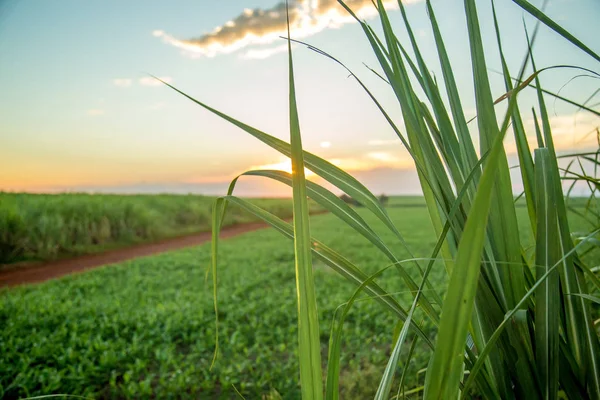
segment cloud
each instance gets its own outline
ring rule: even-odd
[[[414,163],[409,156],[400,157],[384,152],[373,152],[361,156],[338,158],[329,159],[328,161],[346,171],[368,171],[381,168],[406,169],[414,168]]]
[[[275,54],[287,52],[288,48],[287,44],[285,44],[280,46],[263,49],[250,49],[240,56],[243,59],[265,59]]]
[[[162,83],[154,78],[149,76],[145,77],[139,78],[138,83],[143,86],[152,86],[154,87],[162,85]],[[112,81],[115,86],[123,88],[131,87],[135,80],[128,78],[116,78]],[[159,77],[162,80],[170,84],[173,80],[172,78],[167,76]]]
[[[385,152],[369,152],[371,153],[367,153],[367,157],[384,163],[395,163],[399,161],[399,158],[389,153]]]
[[[213,57],[220,54],[226,54],[234,52],[251,45],[263,45],[272,43],[287,34],[287,18],[285,2],[279,2],[275,6],[265,9],[246,9],[235,18],[213,29],[213,31],[194,38],[184,39],[179,39],[161,30],[153,30],[153,36],[161,38],[165,42],[181,49],[195,57]],[[338,4],[337,0],[290,0],[289,5],[289,15],[291,36],[297,39],[308,37],[329,28],[337,28],[356,21]],[[361,18],[366,19],[373,16],[377,13],[371,0],[346,0],[347,5]],[[246,53],[245,58],[259,58],[255,55],[268,56],[283,50],[270,49],[263,53]],[[383,0],[386,9],[398,8],[397,0]],[[404,0],[404,3],[413,3],[421,0]]]
[[[600,126],[600,118],[591,114],[582,112],[575,114],[567,114],[550,116],[549,119],[554,145],[557,151],[567,151],[588,148],[594,148],[598,146],[596,131]],[[535,127],[533,117],[524,121],[524,125],[528,136],[528,141],[531,149],[538,148],[535,132]],[[507,144],[506,148],[508,153],[512,153],[516,152],[516,144],[513,142]],[[539,119],[540,128],[543,122]]]
[[[131,79],[123,78],[115,78],[117,79],[113,79],[113,84],[118,87],[124,87],[122,88],[129,87],[132,85],[132,81]]]
[[[550,123],[556,149],[566,149],[588,147],[597,145],[596,131],[600,125],[600,119],[588,113],[580,113],[576,114],[551,116]]]
[[[139,79],[139,84],[143,86],[148,86],[155,87],[163,85],[160,81],[152,77],[144,77]],[[167,83],[171,83],[173,81],[171,77],[163,76],[165,77],[160,77],[158,78]]]
[[[90,109],[88,110],[87,111],[87,115],[92,116],[98,116],[103,115],[105,114],[105,110],[101,109]]]
[[[380,146],[397,145],[403,143],[398,139],[394,139],[390,140],[371,140],[366,143],[370,146]]]
[[[410,157],[389,152],[368,152],[370,153],[352,155],[352,156],[329,158],[326,160],[334,165],[348,172],[369,171],[385,168],[397,170],[409,170],[414,169],[414,163]],[[279,170],[291,173],[291,162],[289,158],[282,157],[276,162],[260,165],[254,165],[247,168],[247,170]],[[311,171],[305,168],[305,173],[306,177],[312,179],[317,176]]]

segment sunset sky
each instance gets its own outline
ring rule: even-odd
[[[278,0],[176,1],[69,0],[53,1],[0,0],[0,191],[24,191],[193,192],[221,194],[230,180],[247,169],[288,167],[281,155],[147,76],[157,75],[185,92],[261,130],[284,139],[288,139],[287,62],[283,33],[285,9]],[[305,147],[351,172],[375,192],[410,194],[420,192],[411,159],[368,97],[338,65],[302,47],[293,47],[302,133]],[[390,90],[362,64],[375,67],[377,63],[359,26],[348,18],[343,9],[331,0],[302,0],[293,4],[292,37],[302,39],[338,57],[362,78],[396,119],[401,114]],[[464,106],[470,117],[475,115],[471,69],[462,0],[432,0],[456,74]],[[599,119],[549,97],[548,101],[557,145],[562,151],[597,147],[594,135],[586,135],[600,124]],[[550,0],[545,11],[598,53],[600,4],[597,0]],[[533,20],[509,0],[497,0],[503,43],[511,70],[516,76],[526,47],[522,19],[533,29]],[[598,71],[598,63],[578,51],[552,31],[542,27],[534,52],[539,65],[576,64]],[[584,102],[599,86],[598,81],[587,77],[572,78],[581,73],[555,70],[541,76],[546,88],[561,94]],[[404,1],[425,55],[435,75],[441,78],[423,0]],[[489,0],[477,1],[482,22],[489,69],[499,70]],[[253,178],[241,187],[241,195],[282,195],[280,186]],[[370,0],[353,0],[347,2],[377,28]],[[502,79],[492,72],[494,97],[504,93]],[[398,10],[390,13],[402,40],[406,39]],[[523,110],[530,109],[535,93],[523,92]],[[506,139],[509,155],[514,147],[510,138]],[[600,102],[600,94],[589,103]],[[525,125],[534,126],[531,117]]]

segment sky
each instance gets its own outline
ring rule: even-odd
[[[289,169],[289,164],[280,154],[151,78],[153,74],[202,101],[246,123],[282,139],[289,139],[286,42],[279,37],[285,28],[284,5],[277,0],[177,1],[60,0],[56,2],[0,0],[0,191],[56,192],[74,191],[223,194],[230,180],[246,170],[261,168]],[[372,102],[340,66],[299,45],[293,47],[301,129],[304,147],[349,171],[375,193],[416,194],[421,192],[411,158]],[[364,65],[376,68],[377,62],[359,26],[333,0],[302,0],[291,3],[292,36],[327,51],[345,63],[368,85],[396,121],[402,117],[392,91]],[[455,73],[467,116],[476,116],[463,1],[459,0],[432,0]],[[557,147],[562,151],[598,148],[592,130],[600,124],[599,119],[562,102],[547,98]],[[544,11],[598,53],[600,2],[593,0],[550,0]],[[496,0],[503,44],[510,69],[516,76],[526,50],[523,21],[533,30],[533,20],[509,0]],[[533,51],[539,67],[562,64],[577,64],[599,72],[598,63],[543,26]],[[599,82],[571,70],[553,70],[540,76],[545,88],[581,102],[594,94]],[[423,0],[404,1],[409,17],[433,73],[442,79]],[[500,70],[489,1],[477,1],[489,70]],[[243,178],[237,193],[250,196],[278,196],[290,194],[286,187],[258,178]],[[379,31],[370,0],[350,0],[348,4]],[[401,41],[407,41],[396,2],[386,2]],[[504,87],[501,77],[491,71],[493,96],[502,96]],[[521,95],[523,110],[531,107],[536,96],[530,89]],[[505,140],[509,159],[516,164],[513,139]],[[532,117],[524,122],[534,136]],[[515,193],[520,187],[515,174]],[[589,104],[600,101],[597,95]],[[541,1],[531,2],[541,8]]]

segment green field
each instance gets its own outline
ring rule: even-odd
[[[56,393],[78,394],[98,398],[235,398],[233,383],[248,400],[279,392],[286,399],[300,398],[298,381],[296,300],[293,243],[269,228],[221,242],[219,276],[221,353],[213,369],[209,370],[214,348],[214,318],[211,286],[203,280],[210,257],[210,245],[136,260],[35,286],[5,290],[0,297],[0,348],[0,399]],[[374,394],[388,358],[396,320],[375,301],[365,300],[356,303],[345,324],[342,360],[341,399],[368,398]],[[387,265],[387,260],[361,237],[328,214],[312,217],[312,234],[339,251],[367,272],[373,272]],[[316,261],[314,266],[320,321],[323,362],[326,362],[329,331],[334,311],[352,295],[354,287]],[[425,207],[391,207],[389,213],[416,256],[427,257],[436,242]],[[391,269],[377,281],[406,307],[412,296],[403,293],[405,285]],[[419,344],[407,375],[408,388],[423,382],[423,374],[416,374],[424,366],[430,354]],[[444,292],[445,269],[439,263],[430,279]],[[387,230],[378,229],[400,258],[407,256]],[[363,208],[359,213],[377,229],[378,224]],[[586,230],[583,219],[573,218],[574,226]],[[526,222],[526,208],[519,208],[521,221]],[[425,325],[426,331],[433,335],[433,327]]]
[[[71,194],[45,195],[0,193],[0,264],[32,259],[46,259],[96,252],[109,248],[150,241],[191,233],[210,230],[211,214],[214,197],[193,195],[127,195]],[[281,217],[292,217],[291,199],[251,199],[254,203]],[[255,221],[251,215],[233,206],[226,218],[224,225]]]

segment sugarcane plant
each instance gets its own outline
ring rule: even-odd
[[[219,231],[228,204],[234,204],[258,216],[294,242],[297,297],[300,379],[303,399],[338,399],[342,332],[344,318],[360,293],[367,293],[399,321],[388,362],[383,370],[376,399],[398,398],[418,391],[427,399],[479,398],[494,399],[557,399],[560,395],[571,399],[600,398],[600,353],[599,336],[591,304],[599,302],[600,279],[582,260],[581,249],[596,241],[597,228],[574,238],[569,226],[568,209],[562,183],[566,179],[587,181],[594,197],[598,181],[594,174],[559,166],[545,97],[558,95],[541,88],[544,72],[552,68],[584,69],[576,66],[556,66],[537,69],[533,53],[537,29],[549,29],[599,63],[599,55],[526,0],[512,0],[538,22],[527,39],[527,51],[519,71],[510,71],[505,59],[493,1],[493,21],[483,20],[477,12],[475,0],[464,0],[472,69],[479,148],[471,135],[456,80],[431,1],[425,1],[444,83],[442,90],[425,61],[402,2],[397,2],[409,40],[403,44],[396,34],[382,0],[374,1],[382,31],[381,35],[353,12],[351,0],[338,2],[360,25],[379,63],[377,74],[387,83],[402,111],[402,123],[393,119],[369,89],[352,71],[331,55],[309,45],[306,46],[346,69],[377,107],[413,159],[437,241],[429,259],[401,260],[356,210],[325,187],[305,179],[305,167],[364,207],[363,212],[371,213],[404,244],[404,239],[377,197],[351,175],[321,157],[303,150],[296,102],[293,62],[288,20],[289,100],[290,139],[288,143],[240,121],[164,83],[205,109],[226,120],[291,159],[293,173],[271,170],[252,170],[233,179],[227,194],[216,201],[213,211],[212,276],[215,312],[218,316],[217,281]],[[368,275],[340,253],[310,235],[307,197],[311,198],[357,232],[388,258],[390,264],[374,275]],[[355,292],[332,323],[325,375],[322,370],[321,351],[312,260],[316,258],[356,286]],[[289,223],[233,194],[236,182],[243,175],[254,175],[278,181],[293,188],[293,223]],[[508,134],[514,135],[523,187],[529,222],[535,238],[535,249],[531,257],[520,237],[509,165],[503,141]],[[479,26],[488,21],[494,26],[506,92],[493,97]],[[417,340],[423,343],[431,353],[423,387],[404,388],[404,372]],[[413,295],[412,304],[403,305],[380,285],[381,273],[389,268],[397,272]],[[519,93],[526,89],[536,91],[535,132],[528,132],[523,121],[527,118],[519,103]],[[443,296],[433,289],[427,278],[437,260],[442,260],[449,283]],[[414,316],[417,309],[436,327],[437,339],[431,339]],[[594,108],[567,99],[587,112],[600,115]],[[506,112],[497,120],[497,103],[506,105]],[[536,135],[537,146],[532,150],[527,137]],[[420,270],[420,280],[416,282],[409,269]],[[397,385],[393,381],[399,370],[404,371]],[[598,164],[598,156],[583,154],[591,160]],[[585,74],[600,76],[597,72],[587,69]]]

